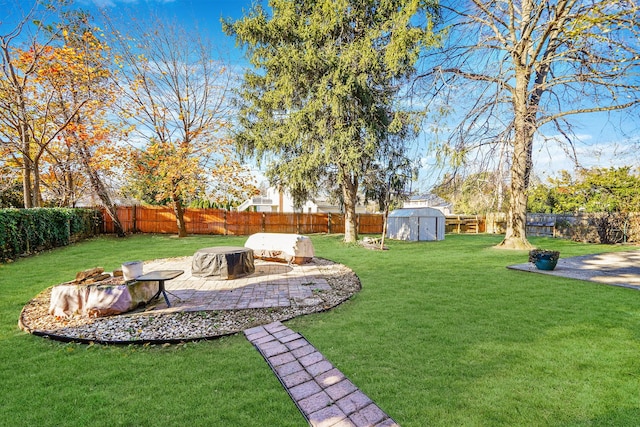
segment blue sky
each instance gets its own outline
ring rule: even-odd
[[[193,28],[205,34],[219,46],[225,53],[229,55],[231,60],[243,64],[245,63],[241,50],[235,47],[235,40],[222,32],[221,18],[229,18],[238,19],[243,16],[243,11],[251,9],[252,0],[75,0],[80,7],[88,10],[103,9],[115,17],[120,16],[143,16],[153,14],[165,19],[169,22],[175,22],[185,28]],[[266,0],[262,4],[267,4]]]
[[[94,13],[100,8],[104,9],[115,18],[133,19],[151,14],[164,18],[169,22],[174,22],[186,28],[192,28],[211,38],[233,65],[244,67],[247,63],[240,49],[235,47],[235,40],[222,32],[220,18],[238,19],[254,3],[250,0],[75,0],[78,7]],[[576,126],[574,130],[579,137],[574,145],[584,167],[600,166],[604,167],[630,165],[640,166],[638,116],[632,118],[619,114],[613,114],[610,118],[603,114],[592,115],[571,119]],[[557,144],[545,144],[538,140],[534,152],[535,173],[544,180],[547,176],[555,176],[560,169],[573,170],[573,164],[571,160]],[[19,15],[19,9],[27,9],[32,5],[34,0],[0,0],[0,8],[5,16],[0,15],[0,20],[8,20],[6,16]],[[441,174],[427,167],[421,177],[426,181],[420,186],[427,187]],[[424,133],[422,144],[427,146],[429,135]],[[430,159],[423,150],[424,159],[427,163]],[[266,6],[268,0],[256,0]],[[546,137],[554,137],[551,132]]]
[[[165,19],[169,22],[175,22],[185,28],[192,28],[196,29],[216,42],[223,50],[227,49],[233,60],[243,63],[242,52],[235,47],[235,40],[222,32],[221,18],[230,18],[237,19],[242,16],[244,10],[249,10],[254,2],[250,0],[74,0],[75,7],[87,11],[95,16],[99,16],[99,10],[104,10],[115,19],[121,19],[124,23],[128,19],[142,18],[151,14]],[[0,0],[0,23],[11,24],[12,20],[18,19],[33,6],[36,0]],[[267,0],[255,0],[259,3],[267,5]]]
[[[241,50],[235,46],[235,40],[222,32],[220,18],[239,19],[252,5],[252,0],[76,0],[78,5],[90,10],[94,8],[104,8],[115,16],[132,14],[136,16],[143,16],[151,12],[183,26],[187,28],[191,27],[207,34],[228,55],[227,60],[244,67],[247,63]],[[621,114],[614,114],[609,117],[603,114],[592,115],[574,118],[575,132],[579,139],[575,141],[575,148],[584,167],[605,166],[640,165],[637,147],[629,144],[628,137],[638,142],[638,120],[630,120]],[[534,156],[535,173],[543,180],[563,169],[572,171],[574,167],[572,160],[557,144],[544,144],[541,140],[536,144]],[[423,186],[427,187],[441,174],[427,166],[421,175],[424,180]],[[429,136],[424,134],[422,145],[427,146]],[[268,0],[259,0],[267,8]],[[551,131],[546,137],[555,137]]]

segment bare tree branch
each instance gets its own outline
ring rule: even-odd
[[[565,119],[580,114],[629,110],[640,106],[640,7],[632,0],[613,3],[603,0],[552,0],[536,1],[532,0],[492,2],[473,0],[468,10],[457,6],[447,7],[451,38],[442,50],[424,57],[432,66],[417,78],[425,89],[441,97],[445,90],[464,91],[464,99],[455,106],[459,109],[465,108],[460,124],[453,129],[449,139],[450,153],[470,153],[484,145],[481,141],[492,141],[496,144],[511,143],[511,202],[510,221],[504,246],[528,247],[525,234],[526,194],[531,171],[534,136],[542,134],[542,127],[553,122],[558,128],[562,119],[566,126],[560,131],[571,146],[571,127]],[[482,86],[494,88],[500,95],[484,90]],[[487,149],[479,154],[491,155]]]

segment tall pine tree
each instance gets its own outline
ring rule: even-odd
[[[272,183],[288,190],[300,201],[317,193],[325,176],[340,186],[345,212],[345,241],[350,242],[357,240],[356,216],[355,211],[359,186],[365,173],[390,134],[401,131],[402,121],[396,118],[398,97],[406,80],[413,75],[421,49],[438,41],[432,30],[436,11],[435,3],[415,0],[272,0],[269,4],[273,11],[271,15],[257,4],[244,18],[235,22],[225,21],[223,27],[226,33],[235,37],[238,44],[245,47],[254,70],[247,71],[240,91],[241,99],[239,128],[236,139],[243,153],[255,157],[267,166],[267,176]]]

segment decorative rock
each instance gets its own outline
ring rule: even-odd
[[[295,303],[300,307],[309,307],[321,304],[324,302],[322,298],[316,297],[308,297],[306,298],[294,298]]]
[[[88,278],[102,274],[104,272],[104,268],[100,267],[90,269],[86,270],[76,273],[76,280],[75,278],[76,283],[80,283],[84,281]]]
[[[87,315],[91,317],[98,317],[124,313],[132,310],[150,300],[158,290],[158,282],[130,282],[123,285],[120,279],[120,283],[83,285],[71,284],[62,284],[52,288],[48,313],[58,318],[68,318],[74,315]]]
[[[86,278],[81,281],[80,284],[91,284],[103,281],[104,280],[111,278],[111,275],[107,273],[102,274]]]
[[[49,308],[49,314],[54,316],[57,318],[64,318],[81,313],[84,309],[88,293],[88,287],[71,284],[62,284],[64,285],[55,286],[51,291],[51,296]]]
[[[135,282],[120,285],[90,286],[87,298],[85,312],[91,317],[97,317],[106,316],[124,313],[132,310],[150,300],[157,291],[158,286],[157,282]]]

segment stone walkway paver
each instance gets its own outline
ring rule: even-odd
[[[249,329],[243,332],[263,356],[309,423],[314,427],[399,426],[394,421],[337,369],[301,335],[287,328],[280,321]],[[327,273],[322,266],[312,264],[292,265],[255,260],[255,273],[242,278],[227,280],[212,278],[200,278],[191,275],[191,257],[145,261],[144,271],[165,270],[183,270],[185,274],[165,283],[172,306],[168,308],[161,298],[153,310],[165,312],[281,307],[291,306],[291,301],[313,298],[313,292],[317,290],[332,290],[325,278]]]
[[[315,427],[380,426],[399,426],[394,421],[337,369],[301,335],[284,326],[280,321],[249,329],[244,332],[247,338],[263,356],[291,397],[310,424]]]

